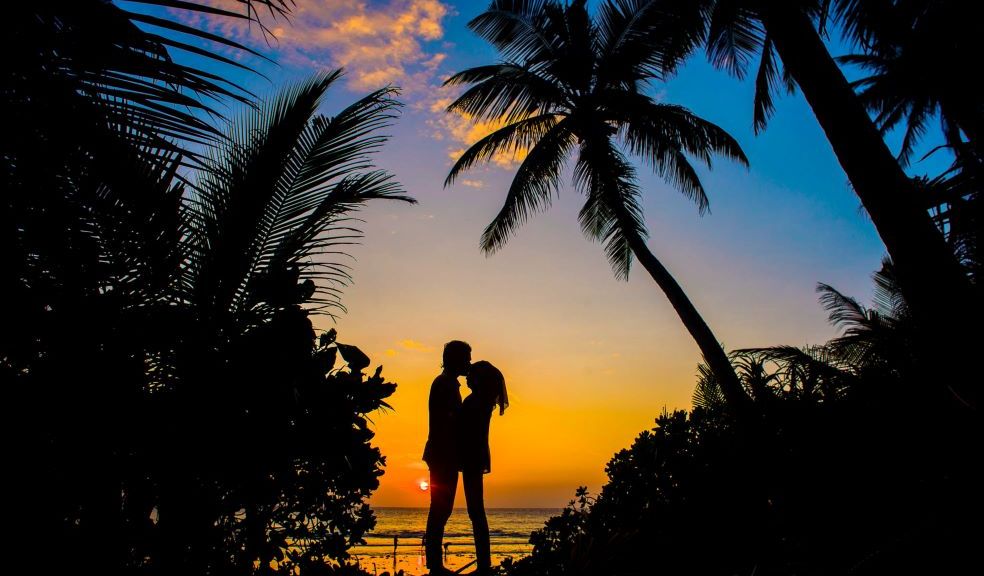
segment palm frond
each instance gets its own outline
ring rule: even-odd
[[[897,157],[904,166],[909,164],[915,146],[926,133],[929,120],[939,109],[939,103],[931,97],[929,87],[922,85],[924,81],[907,71],[905,63],[876,54],[853,54],[840,57],[839,62],[858,66],[870,74],[851,83],[857,90],[861,100],[868,110],[876,114],[875,123],[883,133],[890,131],[904,121],[905,125],[903,140]]]
[[[387,139],[377,131],[390,124],[399,105],[392,97],[396,90],[387,87],[367,95],[331,118],[314,116],[326,91],[340,76],[341,70],[321,74],[282,91],[277,98],[251,112],[233,126],[231,138],[210,156],[189,205],[195,210],[197,227],[195,238],[199,257],[192,265],[196,272],[200,303],[234,315],[237,311],[258,310],[271,303],[271,294],[292,290],[288,285],[307,278],[333,279],[333,285],[345,285],[348,273],[332,264],[307,263],[309,257],[355,241],[360,233],[347,224],[347,214],[368,200],[380,198],[414,201],[403,194],[389,174],[373,169],[370,156]],[[316,284],[315,294],[328,295],[333,286]],[[324,299],[328,306],[340,304],[335,296]]]
[[[471,68],[453,75],[445,81],[444,86],[473,84],[447,107],[447,111],[460,113],[483,120],[500,120],[506,123],[512,123],[538,113],[552,112],[569,107],[566,96],[554,83],[528,68],[512,64],[505,63]]]
[[[814,401],[834,401],[842,397],[849,388],[857,383],[856,366],[848,362],[836,351],[828,346],[809,346],[801,349],[790,345],[739,350],[734,352],[735,357],[750,359],[754,374],[760,394],[770,391],[774,396]],[[766,364],[770,366],[771,372],[766,371]],[[747,375],[742,378],[751,384]]]
[[[727,404],[723,393],[716,379],[712,370],[704,363],[698,364],[698,378],[692,398],[693,407],[714,411],[722,410]]]
[[[587,8],[586,0],[574,0],[564,4],[552,3],[544,5],[544,33],[554,45],[553,56],[543,63],[542,68],[550,77],[554,78],[570,92],[577,93],[586,93],[592,89],[597,63],[597,36],[595,27]]]
[[[904,135],[898,158],[903,165],[908,164],[914,147],[924,136],[930,119],[939,116],[949,145],[957,145],[962,139],[958,134],[961,129],[969,135],[978,133],[984,107],[970,77],[959,72],[960,62],[976,50],[976,19],[965,5],[955,2],[908,2],[843,0],[835,4],[847,36],[860,46],[862,53],[840,57],[839,62],[860,66],[867,75],[854,82],[865,105],[876,114],[876,123],[884,132],[904,123]],[[947,130],[946,125],[958,127],[956,132]]]
[[[624,105],[623,109],[629,111],[623,126],[624,137],[631,153],[639,156],[649,163],[658,174],[670,182],[698,206],[699,212],[704,215],[709,209],[709,202],[700,179],[686,155],[692,155],[709,167],[711,166],[711,154],[720,154],[731,160],[747,166],[748,160],[737,141],[721,128],[695,115],[681,106],[654,103],[645,97],[639,97],[633,106]]]
[[[314,257],[321,255],[345,255],[338,248],[353,244],[361,237],[361,231],[345,224],[352,219],[349,215],[361,208],[368,200],[381,199],[398,200],[412,203],[416,201],[405,195],[400,185],[394,181],[392,175],[381,170],[343,177],[322,195],[320,203],[304,215],[303,219],[286,230],[273,248],[269,261],[263,268],[263,280],[274,279],[295,267],[299,272],[298,279],[318,279],[314,284],[314,294],[306,301],[315,304],[313,310],[330,314],[331,307],[345,311],[340,299],[341,289],[352,280],[345,268],[329,261],[321,261]],[[254,283],[253,289],[246,292],[252,306],[269,303],[269,296],[259,289],[262,283]]]
[[[782,88],[786,93],[791,94],[795,92],[795,83],[779,61],[772,40],[766,34],[761,51],[761,58],[755,82],[754,109],[754,129],[756,134],[762,132],[766,127],[774,112],[774,105],[773,96]]]
[[[459,174],[469,169],[477,162],[488,162],[500,154],[514,155],[522,151],[531,149],[557,125],[559,121],[557,116],[553,114],[545,114],[517,121],[502,127],[481,139],[469,147],[456,161],[445,180],[444,187],[450,186]]]
[[[774,372],[770,374],[766,368],[767,359],[755,354],[750,354],[743,351],[736,351],[730,355],[730,360],[747,394],[754,400],[758,402],[767,402],[772,400],[779,394],[777,389],[782,387],[774,385],[779,376]]]
[[[866,324],[869,320],[869,311],[854,298],[846,296],[827,284],[819,283],[816,291],[821,294],[819,299],[822,306],[828,313],[829,321],[836,327],[849,329],[853,327]]]
[[[247,47],[218,35],[170,20],[122,8],[114,3],[97,0],[77,0],[14,5],[14,43],[24,49],[24,55],[12,63],[24,85],[17,88],[17,95],[45,90],[44,98],[78,99],[112,101],[114,106],[102,108],[111,123],[131,122],[129,137],[135,138],[134,145],[157,147],[168,145],[194,159],[195,155],[183,142],[215,142],[222,134],[201,118],[222,117],[214,103],[225,98],[247,103],[251,93],[221,75],[175,60],[172,51],[183,51],[224,66],[248,68],[235,60],[196,45],[200,42],[223,45],[245,54],[259,55]],[[226,17],[249,17],[194,3],[163,0],[148,2],[142,3],[186,11],[191,10]],[[174,138],[174,142],[158,138],[163,132]],[[167,33],[154,33],[153,28]]]
[[[717,0],[710,14],[710,23],[707,39],[707,55],[714,65],[727,71],[739,79],[743,78],[753,57],[763,47],[765,31],[757,17],[742,0]]]
[[[600,59],[598,69],[600,86],[629,86],[636,82],[651,79],[665,79],[697,45],[703,37],[705,27],[701,3],[684,0],[607,0],[599,6],[597,15]]]
[[[736,350],[734,353],[738,358],[752,358],[759,363],[770,361],[779,363],[792,364],[810,364],[818,362],[815,349],[805,349],[793,346],[785,345],[771,347],[753,348]]]
[[[208,294],[218,298],[220,308],[233,310],[240,304],[243,291],[256,271],[255,266],[258,255],[257,236],[266,236],[270,220],[265,214],[269,208],[278,210],[286,192],[280,185],[284,173],[296,170],[298,166],[298,155],[313,145],[310,137],[305,138],[309,123],[325,91],[340,73],[336,71],[289,87],[268,103],[250,112],[232,125],[229,139],[209,154],[205,165],[206,169],[196,187],[196,206],[202,209],[202,220],[206,227],[201,231],[208,245],[211,264],[207,277],[215,286]]]
[[[553,0],[494,0],[485,11],[470,21],[467,26],[477,34],[491,43],[498,49],[505,59],[510,61],[539,62],[548,60],[554,52],[553,42],[544,34],[545,22],[545,9],[548,5],[557,6]]]
[[[564,118],[555,124],[536,142],[518,168],[509,188],[503,206],[493,220],[482,233],[480,244],[483,251],[488,254],[494,253],[502,247],[517,228],[535,213],[546,208],[551,204],[553,195],[559,192],[560,178],[566,158],[574,144],[570,118]]]
[[[389,125],[399,104],[391,98],[397,93],[394,89],[384,88],[367,95],[331,118],[319,116],[308,122],[288,163],[284,167],[273,194],[266,204],[254,238],[251,277],[262,276],[271,268],[287,266],[308,253],[303,251],[309,247],[323,249],[327,247],[286,241],[290,237],[297,237],[298,231],[313,226],[315,231],[334,222],[335,215],[354,210],[367,200],[387,198],[413,202],[411,198],[398,194],[399,188],[386,173],[375,171],[359,174],[372,167],[370,154],[378,149],[387,139],[377,131]],[[312,218],[325,202],[337,206],[320,217]],[[290,257],[284,257],[283,245],[296,246]],[[333,183],[340,178],[348,179],[344,185]],[[306,242],[316,242],[314,233]]]
[[[872,49],[884,39],[884,33],[898,28],[901,23],[902,10],[897,9],[892,4],[901,4],[890,0],[838,0],[832,2],[833,14],[836,20],[841,25],[842,37],[867,49]]]
[[[174,11],[182,10],[191,12],[207,14],[228,18],[242,19],[258,26],[264,36],[272,36],[273,34],[267,23],[269,19],[275,21],[279,19],[288,19],[296,5],[296,0],[233,0],[233,4],[239,4],[242,11],[238,12],[198,2],[182,0],[127,0],[133,3],[153,5]]]
[[[925,135],[928,129],[927,125],[938,106],[923,99],[911,101],[907,111],[905,133],[897,157],[902,166],[908,166],[915,148],[918,143]]]
[[[103,143],[113,148],[112,166],[95,166],[91,173],[75,180],[80,201],[84,206],[88,224],[80,223],[91,240],[95,241],[105,273],[100,281],[125,308],[148,306],[155,303],[164,304],[177,302],[181,295],[172,289],[181,282],[181,263],[187,255],[182,239],[188,232],[188,223],[180,204],[185,187],[176,176],[181,159],[168,150],[139,150],[131,148],[122,138],[109,138]],[[110,162],[106,157],[99,157],[94,162]],[[83,189],[92,186],[91,192]]]
[[[591,239],[603,242],[607,258],[617,278],[628,280],[633,255],[630,239],[635,238],[642,240],[648,237],[639,200],[640,195],[634,169],[608,137],[583,138],[574,171],[575,186],[587,197],[579,215],[582,231]]]
[[[875,306],[883,317],[899,320],[908,318],[910,315],[907,303],[903,296],[896,274],[894,265],[890,258],[886,257],[882,262],[882,267],[873,276],[875,287],[872,299]]]
[[[821,293],[820,302],[828,312],[831,323],[842,329],[842,335],[830,341],[827,345],[842,358],[853,366],[863,366],[869,364],[871,360],[877,357],[892,329],[893,320],[889,317],[882,316],[879,312],[865,308],[853,298],[847,297],[828,285],[819,284],[817,290]]]

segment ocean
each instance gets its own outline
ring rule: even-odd
[[[423,537],[426,525],[427,508],[374,508],[377,518],[377,524],[374,530],[365,537],[366,544],[352,547],[350,551],[353,560],[371,574],[392,573],[402,569],[407,575],[418,576],[428,572],[424,560]],[[492,560],[493,567],[508,557],[516,560],[532,552],[529,537],[532,531],[542,527],[545,520],[560,513],[560,509],[487,509],[490,532]],[[475,559],[470,521],[464,508],[454,510],[445,530],[446,557],[445,566],[452,570],[458,570]],[[464,569],[466,573],[475,569],[473,565]],[[396,553],[394,557],[394,537],[397,541]]]

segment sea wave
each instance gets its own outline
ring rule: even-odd
[[[425,532],[418,530],[403,530],[405,531],[387,532],[373,532],[365,537],[368,544],[376,545],[376,541],[388,540],[391,547],[393,537],[400,539],[418,539],[423,538]],[[497,538],[521,538],[529,540],[530,532],[522,531],[508,531],[490,530],[490,537]],[[467,537],[471,537],[472,533],[470,529],[467,531],[445,531],[445,538]]]
[[[379,563],[395,563],[408,570],[407,574],[422,573],[418,565],[423,559],[423,542],[428,510],[424,508],[376,508],[377,522],[375,529],[364,536],[364,543],[353,547],[350,551],[356,560],[367,562],[366,566],[375,566]],[[531,532],[543,526],[544,520],[560,512],[555,509],[488,509],[487,516],[490,528],[490,542],[494,565],[508,556],[515,559],[530,554],[532,547],[529,541]],[[447,546],[448,563],[465,562],[475,554],[471,523],[465,509],[455,509],[446,526],[444,542]],[[394,537],[397,544],[394,555]]]

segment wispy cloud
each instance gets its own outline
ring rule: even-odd
[[[484,121],[460,112],[445,112],[454,99],[447,89],[442,88],[442,95],[431,100],[427,106],[433,117],[427,123],[433,128],[431,136],[438,140],[448,142],[447,154],[452,162],[457,161],[467,148],[493,132],[503,127],[505,123],[499,120]],[[512,151],[507,151],[496,154],[489,160],[492,165],[505,169],[512,169],[519,165],[528,153],[528,149],[523,148]]]
[[[404,339],[397,344],[402,348],[410,351],[425,352],[432,352],[434,348],[423,343],[416,341],[412,339]]]
[[[274,38],[264,37],[256,26],[240,20],[199,15],[189,16],[195,25],[204,25],[229,37],[259,47],[287,65],[311,69],[345,67],[347,87],[362,92],[390,85],[400,86],[413,109],[426,115],[431,138],[445,142],[449,162],[456,161],[468,147],[502,126],[502,122],[484,122],[460,113],[445,113],[446,108],[461,89],[441,86],[448,70],[443,70],[450,45],[444,42],[445,20],[454,10],[449,4],[440,0],[305,0],[296,4],[289,21],[264,19]],[[513,153],[498,154],[491,159],[491,165],[506,169],[515,168],[525,157],[527,150],[518,150]],[[233,11],[242,11],[242,5],[236,0],[202,0],[209,4]]]
[[[407,91],[422,90],[430,84],[446,54],[430,47],[444,36],[443,20],[451,11],[450,7],[439,0],[393,0],[371,3],[360,0],[307,0],[297,3],[289,22],[266,22],[274,35],[273,48],[281,60],[291,64],[317,68],[344,66],[348,72],[348,84],[352,89],[363,91],[393,84],[399,85]],[[256,28],[227,18],[208,18],[209,25],[240,40],[262,41]],[[242,10],[236,0],[206,0],[210,4],[233,10]]]

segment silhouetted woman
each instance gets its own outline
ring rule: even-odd
[[[491,461],[489,445],[489,432],[491,416],[496,404],[498,404],[500,416],[508,405],[508,398],[503,374],[488,361],[480,361],[472,364],[467,377],[467,384],[472,393],[463,401],[458,418],[459,436],[459,459],[468,513],[472,524],[475,543],[478,576],[487,576],[491,570],[490,538],[484,503],[483,476],[491,471]]]

